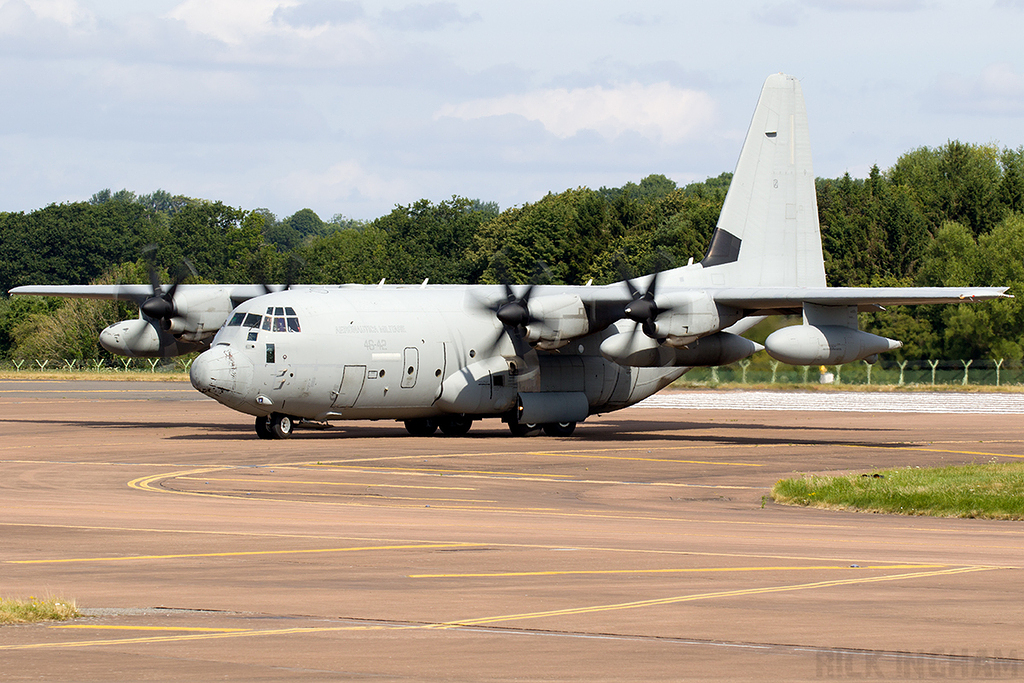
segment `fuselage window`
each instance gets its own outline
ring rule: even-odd
[[[240,326],[245,317],[246,314],[242,312],[235,312],[232,317],[228,323],[228,326]]]
[[[288,317],[287,322],[288,332],[301,332],[299,321],[298,317]],[[292,309],[286,309],[290,311]]]
[[[258,314],[250,313],[246,315],[243,325],[250,328],[258,328],[263,317]]]

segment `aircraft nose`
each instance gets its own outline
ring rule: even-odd
[[[245,355],[226,345],[218,345],[206,351],[196,358],[190,369],[190,379],[193,386],[199,391],[225,404],[232,404],[245,401],[251,393],[254,367],[251,362]]]

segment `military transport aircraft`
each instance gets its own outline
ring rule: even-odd
[[[859,330],[857,312],[897,304],[954,303],[1007,296],[1005,288],[831,288],[826,286],[806,115],[800,83],[793,77],[777,73],[764,84],[708,253],[697,263],[606,286],[527,286],[385,285],[294,286],[274,291],[259,285],[197,285],[18,287],[10,293],[133,300],[140,304],[140,318],[114,324],[102,332],[99,342],[114,354],[167,357],[209,347],[190,366],[193,387],[229,407],[255,417],[256,434],[265,439],[290,437],[295,422],[364,419],[400,419],[412,435],[465,434],[476,419],[501,418],[516,436],[540,429],[550,435],[568,436],[587,416],[624,408],[650,396],[696,366],[718,366],[741,360],[764,348],[774,358],[797,366],[872,361],[903,344]],[[804,323],[776,330],[762,346],[739,336],[765,315],[802,313]]]

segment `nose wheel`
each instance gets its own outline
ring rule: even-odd
[[[269,416],[261,416],[256,418],[255,423],[255,430],[260,439],[283,439],[288,438],[292,435],[294,423],[292,417],[278,413],[274,413]]]

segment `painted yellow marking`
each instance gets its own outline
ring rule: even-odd
[[[52,648],[71,648],[115,645],[142,644],[247,637],[376,630],[453,629],[469,626],[479,626],[503,622],[604,612],[675,604],[684,602],[813,589],[829,587],[932,577],[990,570],[991,567],[970,566],[930,572],[921,572],[850,579],[686,595],[666,598],[528,613],[495,616],[425,625],[353,626],[259,630],[248,630],[225,633],[200,633],[132,638],[14,645],[0,645],[0,650],[26,650]]]
[[[338,465],[339,470],[348,470],[370,474],[387,474],[395,476],[434,476],[438,474],[455,479],[513,479],[517,481],[528,481],[538,483],[575,484],[585,483],[627,485],[632,486],[667,486],[677,488],[715,488],[768,490],[769,486],[745,486],[725,484],[683,483],[675,481],[626,481],[615,479],[586,479],[572,478],[572,474],[531,475],[519,472],[504,472],[499,475],[476,474],[472,473],[466,474],[467,470],[417,469],[394,467],[375,468],[358,466],[350,468]]]
[[[637,447],[622,447],[527,451],[488,451],[460,453],[413,454],[390,456],[377,456],[362,458],[354,458],[336,462],[342,465],[364,462],[380,462],[394,460],[449,458],[469,458],[487,456],[534,456],[569,455],[578,454],[582,456],[598,453],[609,453],[620,452],[624,453],[639,452],[645,453],[696,450],[702,451],[732,449],[768,449],[784,447],[798,447],[805,444],[712,444],[704,442],[692,445],[678,445],[658,447],[645,446]],[[333,462],[326,463],[310,461],[306,462],[284,463],[280,465],[335,466]],[[728,464],[719,462],[712,462],[708,464]],[[808,448],[818,444],[806,444]],[[670,460],[660,460],[664,462],[673,462]]]
[[[523,613],[448,622],[428,626],[424,628],[453,628],[513,621],[585,614],[661,606],[703,600],[765,594],[822,588],[932,577],[980,571],[987,571],[992,568],[971,566],[944,570],[825,581],[801,584],[776,586],[705,593],[612,604],[581,607],[530,613]]]
[[[877,449],[884,449],[902,451],[917,451],[926,452],[947,453],[960,455],[981,456],[1016,458],[1024,458],[1024,455],[1020,455],[1001,453],[958,450],[921,447],[911,447],[899,445],[893,445],[881,444],[877,445],[855,444],[849,444],[848,447],[854,448]]]
[[[6,645],[0,646],[0,650],[26,650],[50,648],[72,648],[111,645],[145,644],[154,643],[179,642],[244,637],[284,635],[352,631],[380,630],[385,627],[371,626],[348,626],[344,627],[298,628],[264,630],[248,630],[226,633],[201,633],[182,635],[153,636],[145,637],[80,641],[70,641],[54,643],[38,643],[19,645]]]
[[[75,624],[63,625],[51,625],[50,629],[76,629],[109,630],[152,631],[181,632],[222,633],[230,633],[250,631],[253,629],[239,628],[218,628],[184,627],[140,626],[114,625],[83,625]]]
[[[464,503],[495,504],[500,501],[488,499],[465,499],[457,498],[453,499],[426,497],[419,497],[399,496],[384,494],[334,493],[320,493],[283,491],[263,492],[240,489],[231,490],[227,489],[221,490],[203,490],[202,495],[215,495],[219,497],[241,498],[280,502],[282,499],[266,497],[270,495],[301,496],[319,498],[325,497],[341,499],[360,499],[378,501],[385,503],[392,501],[416,501],[428,504],[441,503]]]
[[[440,543],[436,544],[421,544],[391,545],[317,549],[289,550],[247,551],[212,553],[123,556],[34,560],[6,560],[5,564],[52,564],[98,562],[110,562],[220,557],[258,556],[277,555],[332,553],[389,550],[452,548],[457,547],[473,547],[481,545],[472,543]]]
[[[642,574],[664,574],[687,573],[781,571],[820,570],[829,570],[850,569],[849,565],[826,565],[808,566],[735,567],[639,569],[605,570],[576,570],[517,572],[435,574],[423,574],[409,575],[409,578],[495,578],[541,576]],[[885,570],[934,568],[948,566],[943,564],[911,564],[909,565],[887,565],[863,566],[862,569],[880,569]]]
[[[353,469],[370,473],[398,473],[403,474],[408,472],[415,473],[439,473],[449,475],[486,475],[499,476],[507,478],[533,478],[538,480],[549,479],[563,479],[570,478],[574,475],[541,474],[535,473],[523,473],[508,471],[494,471],[460,470],[437,468],[412,468],[390,467],[354,466],[342,464],[323,464],[317,463],[308,465],[314,468]]]
[[[473,487],[447,487],[368,483],[288,480],[267,479],[257,476],[250,478],[180,476],[174,478],[178,479],[212,481],[222,481],[243,482],[253,484],[262,484],[269,483],[338,486],[396,488],[440,490],[473,491],[478,490]]]
[[[689,460],[640,457],[610,456],[604,455],[582,454],[572,454],[555,451],[542,451],[529,454],[568,458],[594,459],[654,462],[672,464],[693,464],[748,467],[764,467],[764,464],[714,461]],[[721,448],[733,447],[729,446],[717,446]],[[703,450],[710,450],[710,445]]]

